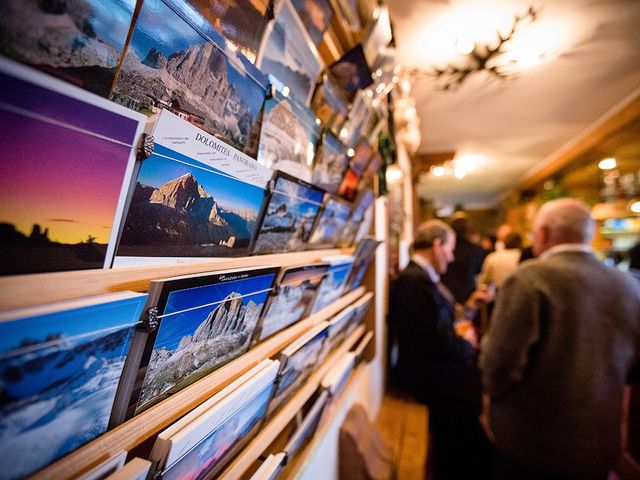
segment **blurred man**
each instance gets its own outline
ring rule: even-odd
[[[430,428],[433,435],[432,463],[436,479],[486,478],[489,468],[490,446],[478,421],[481,399],[481,389],[478,375],[474,365],[476,337],[473,328],[468,328],[457,335],[454,325],[456,318],[454,297],[440,281],[440,275],[446,272],[447,266],[454,259],[455,233],[446,223],[432,219],[419,227],[414,243],[411,261],[392,284],[390,293],[389,312],[390,327],[397,337],[399,353],[397,372],[400,386],[429,406]],[[477,291],[472,294],[466,304],[467,309],[474,309],[492,298],[491,292]]]
[[[456,234],[456,243],[454,251],[454,260],[449,265],[446,272],[442,277],[442,281],[454,295],[456,302],[463,304],[476,289],[476,277],[480,272],[485,258],[488,252],[478,245],[471,242],[468,237],[468,221],[465,215],[460,213],[455,215],[450,225]]]
[[[484,339],[480,363],[484,386],[490,397],[489,424],[494,437],[497,454],[495,479],[606,479],[608,470],[616,463],[620,449],[620,431],[623,389],[627,381],[637,378],[640,368],[640,286],[624,273],[606,266],[595,257],[589,246],[595,227],[586,205],[572,199],[560,199],[546,203],[539,211],[534,224],[533,251],[538,258],[524,263],[502,286],[488,334]]]

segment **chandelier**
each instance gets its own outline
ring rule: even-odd
[[[497,27],[491,34],[491,38],[478,39],[470,38],[463,28],[458,28],[460,35],[453,35],[448,39],[452,49],[447,63],[426,68],[414,68],[407,70],[412,77],[426,77],[435,79],[436,88],[442,90],[453,90],[471,76],[484,71],[489,77],[503,80],[516,76],[525,69],[532,66],[557,49],[558,35],[547,28],[533,28],[532,24],[538,21],[540,16],[540,9],[531,6],[522,14],[512,15],[509,27]],[[479,16],[467,15],[467,25],[475,24],[488,20]],[[455,26],[449,30],[456,30]]]

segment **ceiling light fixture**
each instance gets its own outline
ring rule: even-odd
[[[530,5],[524,14],[511,16],[510,26],[505,26],[504,13],[487,9],[455,12],[456,17],[447,19],[448,38],[433,38],[431,43],[448,43],[449,47],[440,52],[441,59],[449,62],[425,69],[421,68],[410,69],[408,73],[414,77],[430,77],[436,79],[436,88],[443,90],[453,90],[473,74],[483,72],[494,78],[505,79],[518,75],[522,70],[532,67],[544,57],[556,50],[560,42],[560,33],[549,24],[531,25],[539,19],[540,10]],[[487,33],[487,25],[493,21],[494,29]],[[482,31],[478,30],[480,22],[483,26]],[[475,33],[471,27],[478,27]]]
[[[602,170],[608,170],[615,169],[617,165],[616,159],[614,158],[606,158],[601,160],[598,164],[598,168]]]
[[[429,171],[430,174],[436,177],[441,177],[452,176],[460,180],[466,177],[467,175],[476,171],[486,163],[486,159],[483,155],[469,154],[465,154],[456,157],[439,165],[432,166]]]

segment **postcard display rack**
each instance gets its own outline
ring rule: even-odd
[[[275,452],[263,471],[300,462],[315,428],[322,423],[359,362],[374,359],[376,327],[374,307],[376,242],[364,236],[370,233],[377,163],[368,145],[383,125],[362,93],[370,82],[360,47],[352,48],[363,36],[355,1],[339,0],[312,2],[316,12],[304,12],[310,3],[299,0],[258,0],[221,14],[204,1],[160,0],[117,2],[107,9],[98,2],[79,0],[77,9],[53,2],[6,0],[0,8],[0,37],[13,43],[0,43],[0,169],[0,379],[3,397],[0,406],[0,479],[29,478],[237,478],[251,476],[263,463],[258,459],[275,445],[283,444],[288,453]],[[358,67],[359,86],[348,80],[341,57]],[[42,25],[43,29],[26,29],[29,22]],[[347,150],[360,152],[350,160]]]

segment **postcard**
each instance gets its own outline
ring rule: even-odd
[[[96,0],[78,0],[69,5],[65,2],[47,2],[35,0],[3,0],[0,5],[0,53],[6,56],[55,76],[71,84],[104,97],[109,94],[125,44],[136,3],[128,0],[115,0],[108,2]]]
[[[342,255],[334,255],[336,256],[324,257],[322,260],[330,263],[326,276],[319,288],[312,308],[311,313],[315,313],[338,299],[342,295],[344,288],[346,282],[354,260],[354,256]]]
[[[94,467],[88,472],[77,477],[77,480],[101,480],[120,469],[124,466],[126,459],[127,453],[124,449],[122,451],[114,455],[110,456],[99,464]]]
[[[359,232],[360,227],[368,211],[370,211],[375,199],[375,195],[372,190],[364,190],[359,194],[354,203],[354,206],[351,217],[344,230],[341,241],[339,242],[340,246],[345,247],[352,245],[356,236]]]
[[[108,476],[103,480],[146,480],[151,467],[151,462],[147,460],[137,457],[135,457],[127,463],[120,469]]]
[[[371,238],[366,238],[359,241],[354,254],[355,260],[348,279],[345,286],[345,291],[350,291],[360,286],[368,268],[375,255],[376,249],[381,242]]]
[[[242,256],[248,254],[251,241],[258,227],[258,219],[265,195],[265,188],[273,172],[245,155],[211,136],[168,111],[162,111],[154,131],[155,144],[153,154],[143,162],[136,179],[134,192],[125,219],[114,265],[116,267],[214,257]]]
[[[0,274],[19,274],[110,267],[135,162],[135,147],[142,132],[144,117],[107,100],[12,61],[0,58],[0,122],[3,127],[0,136],[0,148],[3,153],[0,176]]]
[[[366,349],[373,338],[374,335],[372,331],[367,331],[363,337],[358,343],[353,350],[352,350],[355,356],[355,361],[356,365],[361,362],[364,358],[365,349]]]
[[[326,194],[324,203],[309,240],[309,244],[314,248],[332,248],[336,246],[341,237],[342,233],[351,214],[352,207],[350,203],[335,196]]]
[[[346,146],[353,147],[364,137],[369,133],[369,128],[374,112],[372,101],[373,90],[368,89],[366,90],[358,90],[346,121],[343,125],[340,131],[340,139]]]
[[[305,415],[302,421],[283,449],[286,455],[286,460],[288,464],[303,446],[313,435],[317,427],[328,400],[329,396],[327,391],[321,391],[308,411]]]
[[[0,381],[3,393],[0,402],[0,446],[3,452],[0,463],[3,479],[23,478],[100,435],[106,431],[116,391],[135,327],[139,321],[147,295],[130,292],[88,297],[83,299],[3,312],[0,316]]]
[[[272,192],[263,207],[259,223],[260,227],[253,248],[253,254],[272,253],[279,253],[302,250],[305,246],[318,213],[321,207],[324,192],[320,189],[303,181],[282,172],[277,172]]]
[[[271,74],[288,87],[294,98],[305,105],[309,105],[317,79],[323,68],[323,63],[299,16],[289,0],[277,0],[274,10],[274,18],[267,27],[256,62],[257,67],[267,74]]]
[[[211,478],[220,472],[233,455],[246,444],[256,432],[262,420],[274,387],[274,383],[280,365],[278,361],[266,359],[196,409],[160,434],[151,454],[152,460],[156,462],[164,480],[182,479]]]
[[[349,112],[348,101],[343,91],[337,87],[331,77],[326,73],[322,75],[322,79],[317,85],[312,98],[311,105],[312,110],[320,120],[322,126],[332,132],[333,134],[338,135],[342,126],[348,117]]]
[[[337,193],[346,170],[349,164],[349,158],[344,147],[336,137],[329,132],[325,132],[322,136],[322,141],[316,153],[313,166],[312,183],[330,193]]]
[[[280,170],[307,182],[311,182],[312,174],[312,166],[319,135],[319,128],[316,121],[317,119],[309,109],[293,100],[276,93],[274,97],[265,100],[264,113],[257,157],[258,163],[274,170]]]
[[[138,15],[136,24],[111,96],[115,102],[154,117],[163,109],[167,109],[232,146],[254,156],[259,132],[259,116],[268,89],[268,80],[238,49],[218,33],[204,17],[186,3],[175,0],[145,0]]]
[[[321,381],[321,387],[328,391],[332,397],[337,396],[342,390],[346,384],[347,380],[355,365],[355,354],[352,352],[347,352],[341,356],[323,378]]]
[[[327,335],[328,322],[321,322],[308,331],[284,349],[278,356],[281,365],[274,393],[267,410],[267,417],[273,413],[293,395],[298,388],[311,374],[317,363],[318,356],[322,349],[323,343]]]
[[[353,305],[354,310],[353,314],[350,319],[349,323],[345,331],[345,336],[347,336],[356,329],[358,325],[362,323],[371,303],[371,301],[373,298],[373,293],[369,292],[356,301]]]
[[[318,364],[322,364],[327,357],[341,344],[345,337],[346,330],[350,323],[351,319],[355,313],[355,308],[351,305],[346,308],[330,319],[328,328],[327,337],[321,353],[319,356]]]
[[[358,190],[360,183],[360,177],[355,173],[353,169],[349,168],[346,173],[340,185],[338,194],[348,201],[354,201],[357,195]]]
[[[262,37],[268,21],[270,0],[237,0],[229,1],[207,0],[187,0],[191,5],[219,32],[232,43],[254,64]]]
[[[378,5],[374,14],[374,19],[373,24],[369,27],[365,42],[363,47],[363,51],[368,64],[373,67],[377,65],[379,57],[393,39],[393,34],[391,26],[388,8],[384,5]]]
[[[352,102],[357,91],[364,89],[373,83],[371,72],[365,58],[361,45],[358,44],[344,55],[341,59],[329,66],[329,71],[335,82],[345,93],[349,101]]]
[[[305,27],[315,46],[318,46],[322,41],[324,33],[328,28],[335,14],[333,8],[328,0],[290,0]]]
[[[250,480],[275,480],[282,468],[285,461],[286,454],[283,452],[275,454],[270,454],[251,477]]]
[[[268,305],[256,331],[254,342],[258,342],[295,323],[305,317],[309,307],[313,301],[317,290],[326,273],[328,265],[323,263],[292,267],[282,270],[277,283],[277,294],[270,297]]]
[[[145,350],[140,362],[136,387],[130,397],[128,415],[137,414],[246,352],[265,303],[273,288],[278,266],[246,270],[236,270],[181,276],[151,282],[149,289],[150,298],[148,307],[153,309],[159,321],[158,329],[148,334]]]

